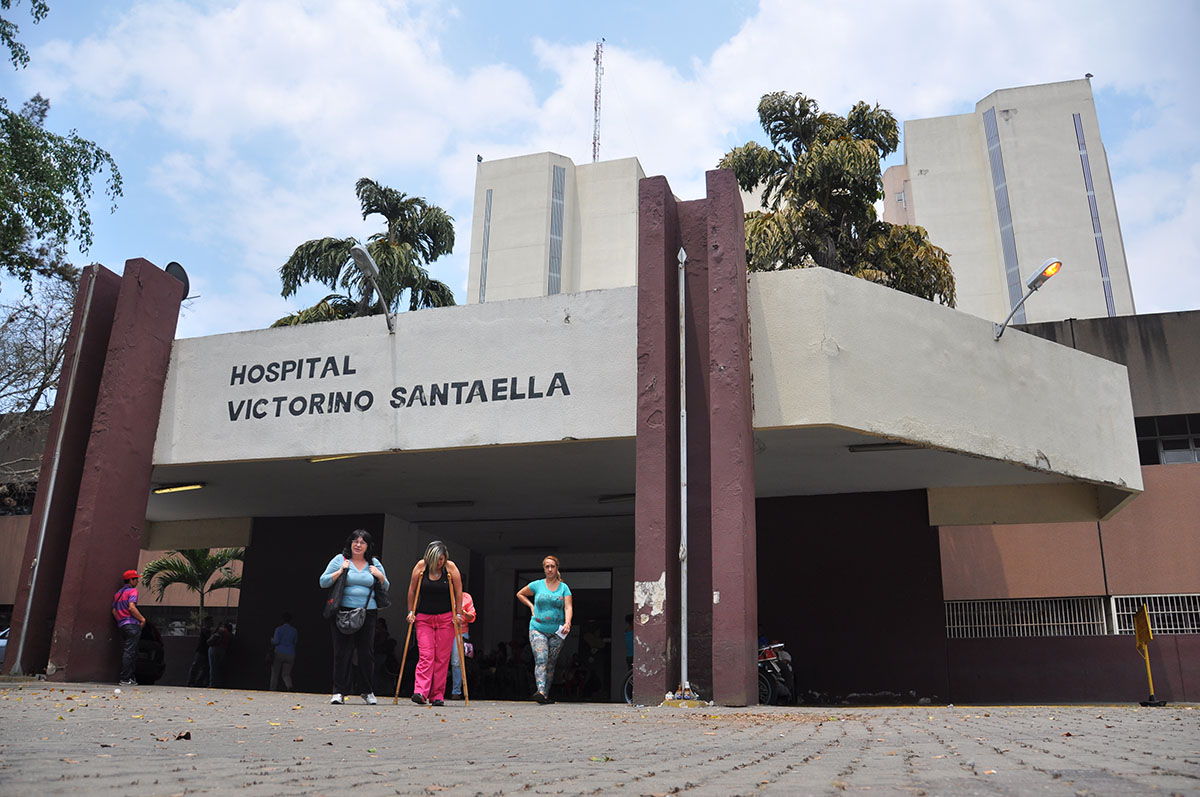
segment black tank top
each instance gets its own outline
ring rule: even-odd
[[[448,572],[443,568],[441,576],[438,580],[431,580],[428,575],[428,569],[422,576],[421,591],[415,613],[433,615],[448,613],[452,610],[450,597],[449,578]]]

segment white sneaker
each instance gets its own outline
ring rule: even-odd
[[[344,704],[343,695],[339,693],[336,693],[331,696],[330,704],[334,704],[339,705]]]
[[[377,699],[374,693],[367,693],[362,695],[364,702],[369,705],[377,705]]]

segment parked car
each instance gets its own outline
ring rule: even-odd
[[[161,634],[151,621],[147,618],[139,643],[134,676],[139,685],[150,685],[155,683],[162,675],[165,670],[165,659],[164,646]]]

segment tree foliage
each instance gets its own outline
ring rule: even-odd
[[[109,153],[73,130],[63,137],[44,128],[51,103],[39,94],[24,103],[19,113],[11,110],[5,100],[0,97],[0,267],[17,277],[30,291],[33,276],[39,273],[38,241],[60,247],[73,239],[85,253],[92,244],[92,220],[87,206],[94,192],[93,178],[107,171],[104,192],[114,202],[122,193],[122,179],[115,162]],[[16,38],[20,28],[9,20],[0,17],[0,41],[8,48],[13,66],[21,69],[29,60],[27,49]],[[49,12],[46,0],[31,0],[31,11],[35,24]],[[7,11],[20,0],[0,0],[0,9]]]
[[[380,272],[379,289],[388,312],[398,312],[407,292],[408,310],[455,305],[453,291],[446,285],[430,276],[425,266],[453,250],[454,241],[453,220],[444,210],[418,197],[412,197],[363,177],[355,184],[364,220],[377,213],[385,220],[385,231],[371,235],[366,245]],[[317,238],[299,245],[280,270],[283,297],[291,297],[306,282],[319,282],[335,290],[340,287],[345,293],[326,296],[322,301],[275,322],[274,327],[376,314],[380,312],[370,283],[352,263],[350,250],[358,241],[352,238]]]
[[[22,294],[19,301],[0,304],[0,505],[0,512],[27,512],[32,504],[33,489],[39,475],[43,435],[47,430],[65,351],[76,290],[77,271],[63,260],[61,251],[42,246],[39,251],[42,271],[56,273],[52,278],[35,278],[28,294]]]
[[[142,573],[143,580],[155,594],[157,600],[161,602],[165,591],[170,585],[181,584],[199,595],[199,614],[204,616],[205,595],[220,589],[240,589],[242,577],[234,572],[230,564],[234,561],[244,561],[245,548],[183,549],[169,551],[167,555],[147,563]]]
[[[896,119],[887,109],[857,102],[845,117],[821,111],[816,101],[798,93],[775,92],[762,96],[758,108],[759,120],[772,146],[750,142],[727,153],[717,166],[733,170],[743,191],[762,190],[762,209],[746,214],[748,266],[752,272],[818,266],[850,274],[953,307],[956,290],[947,252],[929,242],[926,231],[920,227],[891,225],[878,219],[873,203],[882,197],[881,158],[897,150],[900,138]]]

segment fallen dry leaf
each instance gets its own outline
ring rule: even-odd
[[[176,740],[191,740],[191,735],[189,730],[184,732],[180,733],[176,736]]]

